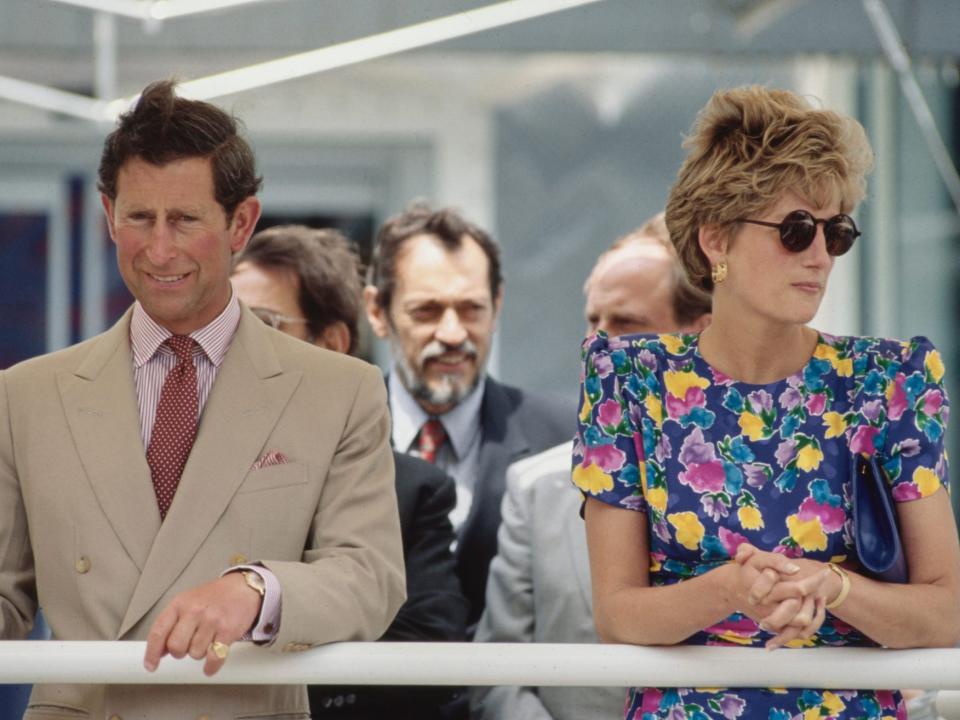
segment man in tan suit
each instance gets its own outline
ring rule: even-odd
[[[164,656],[202,658],[207,675],[218,671],[235,640],[250,639],[275,652],[302,650],[319,643],[375,639],[382,635],[404,598],[403,567],[384,386],[376,367],[318,348],[271,329],[236,301],[229,282],[231,256],[244,247],[260,215],[253,155],[230,116],[211,105],[177,98],[170,82],[150,85],[104,144],[99,183],[121,274],[137,302],[111,330],[76,346],[20,364],[0,374],[0,638],[24,637],[40,602],[56,640],[147,640],[144,668],[151,672]],[[59,718],[308,718],[307,696],[302,686],[141,686],[48,685],[35,687],[25,718],[32,720]]]

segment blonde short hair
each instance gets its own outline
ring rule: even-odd
[[[865,178],[873,163],[873,154],[862,125],[852,118],[812,107],[805,99],[792,92],[755,86],[717,91],[699,113],[689,136],[683,144],[688,153],[670,192],[665,214],[670,237],[692,283],[711,292],[710,266],[699,245],[699,228],[709,224],[726,225],[738,219],[764,212],[787,191],[793,191],[819,205],[839,198],[842,212],[850,213],[865,196]]]

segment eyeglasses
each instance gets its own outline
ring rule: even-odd
[[[261,307],[250,307],[250,310],[262,321],[273,328],[279,330],[284,323],[289,324],[305,324],[309,321],[303,318],[290,317],[269,309]]]
[[[823,223],[827,253],[832,256],[840,256],[849,251],[857,237],[862,235],[851,216],[841,213],[827,219],[816,218],[806,210],[796,210],[791,212],[779,223],[740,218],[735,221],[775,228],[779,231],[780,240],[784,248],[790,252],[799,253],[810,247],[816,235],[816,226]]]

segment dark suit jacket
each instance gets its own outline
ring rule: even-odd
[[[438,468],[415,457],[394,453],[396,472],[396,487],[407,579],[407,599],[381,640],[406,641],[464,641],[468,605],[460,589],[451,547],[455,536],[448,516],[456,503],[455,487],[451,478]],[[314,686],[308,688],[312,715],[325,718],[443,718],[439,708],[457,693],[456,688],[358,686],[352,687]]]
[[[487,376],[481,409],[482,417],[482,437],[479,458],[479,471],[473,501],[467,518],[461,529],[455,556],[462,589],[470,604],[468,625],[473,627],[479,619],[485,604],[485,592],[489,565],[497,550],[497,533],[501,519],[501,503],[505,488],[505,477],[508,466],[516,460],[539,452],[572,438],[576,428],[576,407],[560,398],[534,394],[499,382]]]

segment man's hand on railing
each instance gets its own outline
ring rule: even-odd
[[[162,657],[168,654],[179,659],[188,655],[196,660],[206,658],[203,670],[205,675],[212,676],[223,666],[232,643],[240,639],[252,626],[259,615],[261,599],[247,584],[240,573],[231,573],[176,596],[157,618],[148,634],[143,666],[151,673],[156,669]]]

